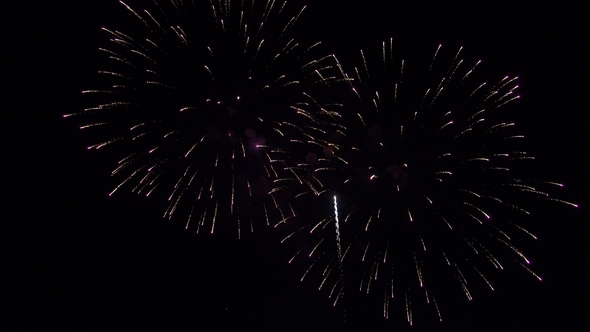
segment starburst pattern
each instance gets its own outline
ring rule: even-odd
[[[112,174],[123,179],[110,194],[125,186],[138,193],[149,196],[157,193],[166,197],[169,203],[164,216],[183,215],[187,226],[214,232],[220,219],[236,220],[238,235],[244,230],[253,230],[258,219],[251,216],[265,216],[259,224],[269,223],[269,219],[285,219],[291,213],[288,204],[281,200],[279,191],[270,189],[278,175],[268,151],[277,150],[295,136],[312,139],[324,110],[313,94],[330,80],[328,73],[333,67],[331,55],[320,55],[320,42],[306,44],[293,37],[293,30],[305,8],[293,8],[285,2],[214,0],[210,2],[163,1],[146,10],[138,10],[123,2],[133,24],[129,33],[103,28],[110,37],[110,46],[100,49],[108,59],[105,64],[107,70],[100,70],[102,87],[83,91],[97,104],[76,115],[84,123],[81,127],[102,138],[88,149],[98,149],[117,144],[116,152],[123,156]]]
[[[321,158],[298,164],[301,178],[311,173],[326,190],[313,191],[302,185],[299,197],[326,195],[332,191],[341,197],[340,220],[334,234],[335,213],[326,209],[319,215],[307,214],[312,222],[301,222],[286,233],[283,243],[308,243],[297,250],[289,262],[300,261],[307,265],[302,280],[316,274],[320,280],[320,289],[326,288],[336,304],[343,293],[344,279],[349,290],[381,294],[384,318],[390,317],[393,298],[400,298],[408,321],[412,325],[415,298],[423,298],[442,320],[436,295],[457,288],[471,301],[474,289],[482,285],[493,290],[493,277],[508,266],[518,266],[537,279],[542,279],[530,266],[531,262],[519,245],[536,236],[529,230],[531,213],[538,204],[553,203],[577,206],[549,195],[551,188],[563,185],[528,177],[534,157],[525,151],[514,122],[509,121],[511,106],[517,99],[517,78],[507,76],[486,82],[482,62],[464,60],[462,47],[456,53],[444,53],[439,45],[429,63],[417,63],[396,58],[392,41],[383,42],[380,52],[359,52],[356,64],[339,66],[348,85],[342,105],[342,130],[334,133]]]
[[[552,196],[552,189],[562,184],[539,180],[532,172],[535,158],[526,149],[511,113],[518,96],[517,77],[495,75],[479,61],[469,60],[461,47],[456,53],[437,48],[427,60],[420,56],[402,60],[391,41],[383,42],[379,50],[362,51],[344,62],[323,51],[319,42],[305,42],[295,34],[300,16],[306,11],[276,0],[221,0],[199,1],[167,0],[154,3],[144,11],[121,1],[129,17],[125,31],[103,27],[110,39],[107,47],[100,48],[105,60],[96,88],[83,91],[93,106],[73,115],[97,142],[88,149],[112,148],[121,157],[112,175],[120,179],[111,194],[125,187],[141,195],[166,197],[168,203],[163,217],[181,216],[189,228],[212,233],[222,227],[237,231],[237,235],[270,224],[283,233],[282,243],[294,250],[289,262],[305,266],[301,280],[318,278],[320,290],[326,290],[336,306],[345,298],[377,297],[383,308],[383,316],[389,319],[394,307],[401,307],[409,324],[413,324],[417,303],[425,303],[442,320],[439,303],[444,294],[459,293],[471,300],[479,287],[493,289],[499,271],[515,267],[541,281],[522,246],[535,239],[533,215],[539,204],[578,205]]]

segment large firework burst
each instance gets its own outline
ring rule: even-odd
[[[428,62],[403,61],[395,54],[392,41],[383,42],[380,52],[359,52],[356,62],[339,66],[349,85],[343,99],[341,130],[336,130],[318,158],[297,164],[298,178],[311,176],[327,190],[310,190],[308,186],[302,186],[300,197],[326,194],[324,212],[308,216],[313,222],[302,222],[286,233],[284,243],[308,243],[296,250],[290,261],[304,261],[307,267],[302,279],[315,274],[321,280],[319,288],[326,288],[336,304],[346,290],[380,294],[384,317],[389,317],[394,298],[401,298],[400,305],[405,308],[407,320],[412,325],[414,300],[422,297],[441,317],[436,295],[455,289],[461,291],[471,301],[474,289],[482,285],[493,290],[495,271],[516,265],[536,278],[542,280],[530,267],[530,260],[516,244],[536,237],[530,230],[530,214],[539,204],[554,203],[576,206],[572,203],[552,197],[547,191],[562,184],[538,180],[528,175],[533,157],[523,149],[522,136],[509,119],[510,105],[518,99],[516,77],[500,77],[492,81],[484,81],[481,61],[463,61],[462,48],[454,53],[442,52],[440,45]],[[339,211],[330,212],[332,196],[327,193],[334,193],[340,198]]]
[[[112,193],[124,186],[144,195],[161,194],[170,201],[164,217],[180,214],[186,218],[186,225],[213,232],[220,215],[236,222],[238,234],[244,229],[251,230],[255,227],[253,215],[263,215],[261,224],[268,224],[270,218],[286,219],[291,212],[288,203],[283,203],[277,191],[271,192],[270,184],[278,176],[267,151],[280,148],[282,144],[296,137],[305,137],[311,141],[324,111],[313,95],[315,89],[329,81],[332,56],[318,56],[319,42],[306,45],[293,37],[293,29],[305,8],[292,8],[285,1],[213,0],[209,2],[165,1],[156,3],[148,10],[138,10],[122,2],[130,17],[130,32],[102,28],[110,37],[110,46],[99,49],[106,55],[105,70],[100,70],[102,86],[82,92],[91,96],[95,105],[77,114],[84,128],[101,138],[88,149],[97,149],[112,145],[117,146],[116,151],[122,158],[113,173],[122,179]]]

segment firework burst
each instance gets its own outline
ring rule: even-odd
[[[305,8],[293,8],[285,2],[213,0],[209,2],[164,1],[155,3],[151,9],[139,10],[121,1],[129,15],[132,33],[103,28],[110,38],[110,46],[99,49],[106,55],[105,70],[100,70],[102,87],[84,91],[95,105],[75,115],[83,123],[82,128],[101,138],[88,149],[99,149],[113,145],[122,157],[112,174],[122,179],[111,194],[125,186],[140,194],[165,196],[169,202],[164,216],[182,215],[186,220],[186,226],[213,233],[221,216],[236,221],[238,234],[255,229],[253,215],[264,215],[260,224],[268,223],[271,218],[286,219],[291,213],[288,203],[281,202],[279,189],[272,191],[272,184],[278,175],[268,151],[279,151],[283,144],[297,137],[313,140],[316,128],[324,111],[317,98],[312,97],[314,90],[330,81],[333,57],[318,55],[319,42],[306,45],[293,37],[293,30]]]
[[[376,295],[382,301],[384,318],[390,317],[395,299],[412,325],[416,299],[423,299],[442,321],[437,295],[456,289],[471,301],[473,290],[481,286],[494,290],[493,281],[497,271],[517,266],[538,280],[540,276],[532,270],[530,260],[517,244],[536,237],[529,229],[531,212],[540,204],[553,203],[577,206],[572,203],[552,197],[548,192],[562,184],[532,179],[528,175],[534,157],[525,151],[514,122],[508,121],[510,107],[518,98],[516,77],[500,77],[493,81],[483,81],[481,61],[464,61],[462,48],[453,53],[444,52],[438,47],[428,62],[416,63],[397,58],[392,41],[383,42],[380,52],[360,52],[354,65],[339,66],[348,84],[342,108],[342,130],[336,131],[314,163],[302,163],[301,174],[314,174],[327,190],[314,192],[303,185],[299,197],[334,192],[340,197],[339,211],[329,210],[329,199],[319,200],[325,205],[324,212],[308,218],[320,221],[298,225],[285,233],[284,244],[305,242],[309,244],[296,250],[290,262],[304,262],[306,269],[302,279],[317,277],[321,280],[319,289],[326,288],[336,304],[343,293],[345,280],[347,290]]]

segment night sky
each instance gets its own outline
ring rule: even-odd
[[[442,306],[443,322],[415,314],[415,326],[408,328],[403,311],[384,321],[379,304],[345,303],[346,318],[312,282],[299,282],[302,271],[285,263],[289,256],[271,231],[256,233],[238,241],[234,234],[197,234],[185,230],[182,220],[161,218],[166,204],[124,190],[109,198],[108,193],[119,183],[109,175],[117,160],[108,149],[90,152],[76,122],[61,117],[86,108],[80,91],[94,84],[98,51],[108,38],[99,28],[131,17],[117,1],[93,1],[21,2],[11,11],[5,10],[4,69],[4,137],[8,150],[4,153],[2,269],[5,307],[2,322],[10,330],[148,330],[249,331],[391,330],[470,331],[581,330],[587,326],[589,286],[588,193],[590,161],[587,128],[590,120],[588,26],[585,8],[562,1],[533,6],[505,1],[484,1],[455,4],[421,1],[375,1],[295,0],[290,2],[309,5],[300,22],[303,33],[320,39],[341,56],[375,45],[391,37],[407,46],[434,50],[439,43],[452,49],[462,46],[499,72],[519,76],[521,97],[513,117],[526,136],[542,176],[566,184],[557,196],[581,204],[579,210],[567,207],[541,208],[536,233],[540,240],[525,244],[543,283],[520,271],[506,271],[495,292],[478,291],[473,302],[458,296],[453,305]]]

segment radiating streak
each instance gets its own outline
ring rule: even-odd
[[[443,220],[450,230],[453,230],[452,226],[450,224],[444,217],[440,216],[442,220]]]
[[[312,257],[314,253],[320,245],[324,240],[324,238],[322,238],[316,245],[311,251],[308,256],[309,257],[311,258]]]
[[[459,84],[463,84],[462,83],[475,69],[482,61],[480,60],[478,60],[478,62],[463,76]]]
[[[547,197],[545,199],[561,203],[572,206],[573,207],[577,208],[580,206],[574,203],[559,199]]]
[[[550,184],[556,186],[563,187],[565,186],[561,183],[554,182],[550,181],[542,181],[540,182]]]
[[[363,63],[363,64],[365,71],[365,76],[366,74],[367,78],[370,78],[369,73],[368,66],[367,68],[367,63],[365,58],[364,53],[361,49],[360,51]]]
[[[376,280],[376,265],[375,267],[376,262],[374,262],[372,268],[371,273],[368,278],[367,281],[367,285],[366,292],[368,295],[370,291],[370,287],[373,280]]]
[[[442,44],[439,44],[435,52],[429,67],[429,71],[432,70],[432,67],[435,61],[437,55],[439,51],[442,46]]]
[[[472,242],[467,239],[467,238],[464,237],[462,238],[467,245],[473,250],[476,255],[480,254],[479,253],[477,249],[475,247]]]
[[[517,248],[511,244],[501,239],[498,240],[508,247],[519,256],[527,263],[525,264],[530,264],[530,262],[524,254]]]
[[[533,238],[533,239],[537,240],[538,238],[533,234],[526,229],[520,226],[521,225],[514,224],[514,226],[521,230]]]
[[[530,212],[522,208],[515,205],[504,202],[498,198],[496,197],[491,196],[487,196],[487,197],[500,203],[506,206],[511,208],[522,212],[528,215],[530,215]]]
[[[106,125],[110,123],[106,122],[99,122],[101,123],[96,123],[80,126],[79,129],[84,129],[92,127]]]
[[[319,258],[317,259],[311,264],[310,265],[302,276],[300,280],[302,282],[305,278],[314,265],[316,264],[319,259]]]
[[[437,312],[438,318],[439,316],[439,321],[442,322],[442,318],[440,310],[437,301],[436,303],[436,299],[433,295],[432,299],[433,299],[434,306],[435,304],[435,308]]]
[[[373,215],[371,215],[368,219],[365,227],[365,231],[367,231],[370,223],[373,217]]]
[[[496,227],[496,226],[492,224],[491,226],[503,236],[509,241],[512,239],[504,232],[500,229]]]
[[[467,281],[465,277],[458,266],[453,262],[453,266],[457,272],[458,273],[457,278],[458,279],[465,294],[469,301],[471,301],[473,298],[467,286]]]
[[[175,211],[179,203],[181,198],[182,198],[182,192],[177,198],[174,203],[170,205],[171,207],[168,214],[168,218],[170,219]]]
[[[476,158],[472,158],[461,161],[460,163],[464,163],[478,161],[484,161],[488,162],[490,161],[489,158],[477,157]]]
[[[421,242],[423,249],[424,252],[426,252],[426,248],[424,240],[421,235],[420,237],[419,235],[419,238]]]
[[[440,127],[438,130],[439,131],[443,130],[444,128],[454,123],[452,122],[454,121],[450,121]]]
[[[464,204],[473,208],[477,210],[484,215],[487,219],[491,219],[490,215],[488,214],[480,208],[472,204],[465,201],[463,201],[463,205]]]
[[[362,261],[364,262],[365,260],[365,258],[369,248],[371,242],[369,241],[366,246],[363,256],[361,260]]]
[[[528,267],[522,263],[520,262],[518,262],[520,265],[532,275],[538,279],[540,281],[542,281],[542,278]]]
[[[132,13],[148,27],[149,27],[149,24],[136,12],[129,6],[122,1],[118,1],[122,4]]]
[[[413,324],[412,312],[411,307],[411,303],[407,293],[405,294],[405,298],[406,314],[407,320],[410,326],[414,325]]]
[[[424,287],[424,291],[427,305],[428,304],[430,304],[430,297],[428,292],[427,287]]]
[[[263,204],[263,207],[265,215],[266,224],[268,227],[270,223],[269,221],[268,210],[267,212],[266,204]]]
[[[462,211],[462,212],[478,222],[479,224],[483,225],[483,222],[478,218],[472,214],[466,211]]]
[[[330,294],[329,292],[328,298],[332,298],[333,295],[336,288],[339,284],[338,281],[336,281],[331,289]],[[341,292],[340,291],[336,297],[335,301],[333,302],[333,306],[336,306],[336,304],[341,294]]]
[[[380,260],[378,259],[374,261],[374,268],[375,266],[374,271],[375,271],[374,274],[374,278],[372,279],[376,280],[378,279],[378,275],[379,269]]]
[[[140,168],[135,171],[128,177],[116,186],[116,188],[111,191],[108,195],[111,196],[123,185],[128,181],[134,177],[142,168]]]
[[[485,254],[488,259],[492,264],[495,268],[503,270],[504,269],[502,265],[499,261],[499,260],[494,257],[487,249],[483,248]]]
[[[480,197],[482,196],[477,193],[470,190],[464,189],[459,189],[459,191],[464,192],[473,196],[474,196],[478,198],[482,198]]]
[[[311,235],[318,227],[327,222],[327,220],[329,219],[325,218],[315,224],[309,232]]]
[[[443,250],[442,254],[448,266],[451,266],[451,264],[447,256],[444,252]]]
[[[209,233],[213,234],[214,232],[215,225],[216,221],[217,212],[218,208],[218,201],[216,201],[215,204],[214,213],[213,217],[212,222],[211,232]]]
[[[97,150],[106,146],[110,144],[114,143],[118,141],[123,140],[123,137],[117,137],[104,142],[92,145],[87,148],[88,150],[92,149],[96,149]]]
[[[331,267],[333,260],[326,266],[326,268],[323,273],[324,277],[318,289],[319,290],[321,290],[324,284],[328,278],[332,270],[332,267]]]
[[[389,299],[387,295],[387,294],[384,295],[383,308],[383,317],[386,319],[390,318],[389,317]]]
[[[416,256],[415,252],[413,252],[413,255],[415,266],[420,287],[421,287],[425,286],[423,284],[422,273],[419,266]]]

